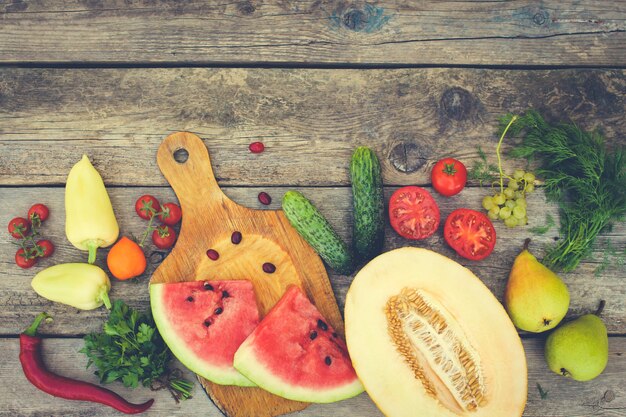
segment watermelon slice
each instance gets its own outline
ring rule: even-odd
[[[357,377],[350,360],[345,343],[326,322],[319,312],[298,287],[291,286],[248,338],[241,345],[235,354],[234,367],[262,388],[282,397],[299,401],[325,403],[337,401],[355,396],[363,391],[363,387]]]
[[[213,382],[225,385],[254,386],[255,384],[235,370],[233,366],[234,354],[240,345],[259,323],[259,314],[255,296],[251,282],[243,280],[235,281],[199,281],[172,283],[150,284],[150,298],[153,317],[160,333],[172,352],[184,365],[197,374]]]

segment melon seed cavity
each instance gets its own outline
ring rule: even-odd
[[[405,287],[399,294],[391,297],[385,307],[389,334],[394,345],[414,374],[419,379],[427,393],[453,412],[458,414],[467,411],[475,411],[486,404],[486,388],[479,355],[469,342],[467,337],[448,311],[436,299],[425,291]]]

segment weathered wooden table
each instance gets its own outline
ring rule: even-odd
[[[69,245],[64,233],[63,187],[68,170],[85,152],[105,179],[123,234],[139,234],[144,225],[133,212],[135,198],[147,192],[167,201],[175,198],[154,162],[160,140],[173,131],[189,129],[206,140],[220,184],[234,200],[249,207],[262,208],[255,198],[260,190],[270,193],[276,208],[285,189],[297,188],[311,198],[343,236],[349,239],[352,210],[347,165],[353,148],[364,143],[374,148],[382,160],[387,193],[404,184],[429,185],[430,166],[440,157],[452,155],[472,166],[480,144],[494,161],[496,117],[535,106],[551,118],[572,119],[587,129],[601,125],[610,143],[624,142],[626,119],[626,1],[435,1],[407,2],[257,1],[223,2],[167,0],[0,0],[0,224],[25,213],[33,202],[47,203],[53,213],[43,229],[58,247],[55,255],[29,270],[21,270],[13,262],[15,248],[5,232],[0,240],[0,382],[0,416],[118,416],[105,406],[56,399],[35,389],[24,379],[18,360],[18,334],[43,309],[55,316],[54,324],[44,326],[46,363],[62,375],[97,381],[80,352],[84,333],[101,329],[106,310],[80,311],[46,301],[31,291],[30,280],[38,270],[56,263],[85,260],[85,255]],[[581,384],[550,373],[543,358],[543,336],[522,335],[529,365],[529,397],[525,416],[626,416],[626,275],[623,264],[626,230],[622,222],[600,237],[591,257],[565,278],[572,295],[570,318],[595,309],[600,298],[607,301],[604,317],[611,335],[609,366],[595,381]],[[529,197],[530,226],[510,231],[497,223],[498,244],[492,256],[474,264],[459,258],[444,243],[440,233],[423,242],[409,243],[388,229],[386,249],[412,244],[432,248],[468,266],[501,298],[511,264],[526,236],[534,237],[536,251],[559,236],[556,226],[544,235],[532,235],[530,227],[544,225],[546,213],[557,218],[557,210],[540,192]],[[116,383],[110,387],[135,402],[155,397],[157,402],[146,415],[216,416],[220,414],[197,385],[194,398],[177,406],[165,391],[128,390]],[[365,394],[333,405],[313,405],[298,416],[377,416],[381,414]],[[142,309],[148,308],[147,282],[156,265],[150,265],[144,276],[130,282],[114,282],[111,295]],[[456,198],[437,197],[444,218],[452,209],[464,206],[478,208],[486,190],[473,183]],[[330,275],[339,305],[343,305],[351,277]],[[264,154],[252,155],[246,147],[258,139],[268,146]],[[549,393],[543,400],[538,384]],[[99,252],[100,266],[106,252]]]

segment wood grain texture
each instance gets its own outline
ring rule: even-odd
[[[348,185],[348,165],[351,153],[357,145],[369,145],[380,155],[385,184],[429,184],[431,166],[442,156],[455,156],[470,166],[478,158],[477,146],[482,146],[494,163],[497,119],[507,112],[519,112],[533,106],[553,120],[572,120],[586,128],[602,127],[610,143],[624,143],[626,128],[626,70],[595,70],[511,71],[452,69],[367,70],[177,69],[97,69],[81,70],[0,68],[0,185],[64,184],[68,170],[86,152],[101,168],[106,185],[167,185],[152,160],[164,135],[179,130],[192,131],[203,138],[213,157],[215,174],[222,185]],[[263,154],[250,154],[248,144],[261,139],[267,146]],[[506,161],[506,168],[511,169],[514,162]]]
[[[13,258],[16,247],[10,244],[11,237],[5,233],[0,234],[0,334],[7,335],[16,334],[30,323],[35,315],[45,309],[55,316],[55,322],[43,330],[52,335],[78,335],[97,330],[106,316],[106,310],[82,311],[41,299],[30,287],[30,281],[36,272],[55,263],[86,261],[85,254],[69,244],[64,234],[64,194],[62,188],[0,188],[0,225],[6,224],[12,217],[25,213],[33,202],[40,201],[49,205],[52,214],[42,231],[56,244],[56,254],[29,270],[23,270],[14,265]],[[620,263],[619,251],[626,247],[626,224],[618,223],[609,231],[600,236],[591,257],[583,262],[574,272],[562,275],[571,292],[570,318],[595,310],[599,299],[605,299],[607,303],[604,314],[609,331],[613,334],[626,334],[626,272]],[[558,233],[555,226],[543,235],[535,235],[529,228],[545,225],[545,217],[548,213],[558,221],[558,212],[555,205],[547,203],[541,193],[534,193],[528,199],[528,210],[531,214],[529,227],[509,230],[500,222],[495,223],[498,239],[494,253],[481,262],[470,262],[456,255],[444,242],[440,230],[430,238],[419,242],[410,242],[400,237],[387,225],[385,236],[385,250],[411,245],[429,248],[443,254],[468,267],[493,291],[497,298],[502,299],[510,268],[526,237],[533,238],[531,249],[540,259],[544,252],[544,246],[553,242]],[[352,206],[350,188],[296,188],[312,200],[344,239],[351,239]],[[164,201],[175,201],[174,193],[169,187],[149,188],[125,188],[112,187],[109,192],[122,234],[140,236],[147,223],[136,216],[133,202],[141,195],[149,193]],[[146,288],[148,279],[158,265],[160,251],[152,252],[156,249],[150,243],[146,253],[152,254],[146,273],[135,281],[113,281],[111,299],[121,298],[134,307],[147,308],[149,301]],[[222,190],[236,203],[255,209],[264,208],[257,200],[257,193],[267,191],[274,199],[269,209],[278,209],[285,188],[229,187]],[[467,188],[456,197],[445,198],[433,193],[444,218],[453,210],[461,206],[478,209],[487,189]],[[347,290],[353,277],[340,275],[329,270],[330,280],[339,306],[342,311]],[[106,250],[99,251],[97,264],[106,269]],[[386,187],[385,194],[388,199],[396,187]],[[104,166],[96,163],[95,167],[101,171]]]
[[[543,339],[524,339],[523,343],[528,362],[529,376],[528,401],[524,417],[626,417],[626,389],[623,383],[623,377],[626,372],[626,337],[612,337],[609,341],[609,363],[605,372],[593,381],[581,383],[566,379],[549,371],[543,358]],[[13,339],[0,339],[0,355],[6,359],[0,362],[0,381],[4,381],[3,394],[0,398],[0,417],[38,417],[42,416],[109,417],[119,416],[118,412],[98,404],[83,402],[68,401],[52,397],[34,388],[24,377],[18,361],[18,340]],[[196,386],[193,392],[194,397],[177,405],[166,391],[151,392],[147,389],[125,389],[118,382],[107,386],[131,401],[140,402],[155,397],[155,404],[142,416],[220,417],[221,413],[205,396],[200,387]],[[84,345],[80,339],[61,339],[49,338],[43,342],[44,359],[50,369],[60,374],[96,383],[97,379],[90,370],[85,369],[87,358],[77,351]],[[357,397],[336,403],[323,405],[313,404],[303,411],[289,415],[296,417],[339,417],[344,416],[383,417],[365,393]],[[541,399],[537,386],[538,382],[548,394],[547,399]],[[184,375],[188,378],[193,378],[192,374],[185,370]]]
[[[264,2],[260,0],[227,1],[167,0],[53,0],[47,1],[5,0],[0,3],[0,60],[4,62],[66,62],[123,63],[132,62],[203,64],[235,63],[362,64],[551,65],[626,65],[626,4],[622,1],[597,0],[500,1],[438,1],[406,2],[398,0],[386,1],[332,1],[320,0]]]
[[[187,132],[176,132],[164,139],[157,153],[157,164],[176,194],[183,213],[181,229],[175,247],[154,272],[150,280],[150,284],[200,280],[248,280],[253,284],[261,318],[278,302],[290,285],[301,287],[323,316],[339,333],[343,335],[343,322],[325,269],[320,258],[298,234],[280,210],[253,210],[235,203],[222,192],[213,174],[210,157],[206,147],[198,136]],[[270,417],[304,409],[309,404],[284,399],[261,389],[219,385],[199,377],[211,398],[228,417],[244,417],[249,416]],[[231,243],[231,235],[238,230],[243,237],[238,246]],[[274,273],[266,273],[262,267],[267,261],[275,266]],[[206,255],[209,248],[218,252],[218,259],[211,259]],[[176,157],[176,152],[185,152],[184,161]]]

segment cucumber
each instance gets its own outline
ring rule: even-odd
[[[313,248],[330,267],[337,272],[346,275],[351,274],[354,270],[354,257],[346,244],[338,235],[329,223],[312,203],[300,193],[296,191],[288,191],[284,196],[282,200],[282,208],[287,218],[291,224],[296,230]]]
[[[354,212],[353,235],[355,251],[359,261],[367,261],[381,253],[384,240],[384,205],[383,186],[380,163],[375,153],[369,147],[358,147],[353,154],[350,167],[352,186]]]

